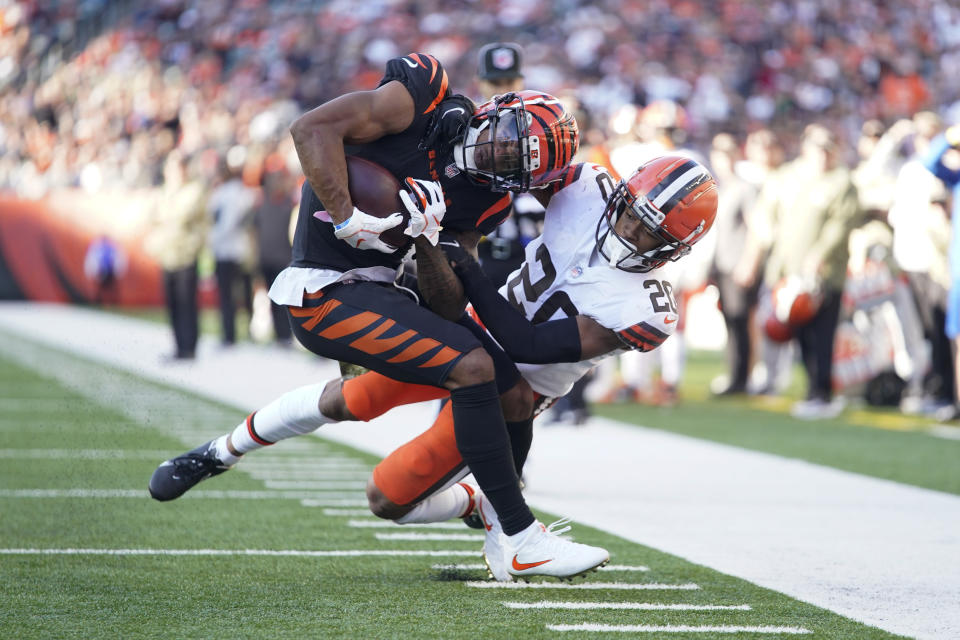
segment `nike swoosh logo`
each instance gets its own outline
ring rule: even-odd
[[[492,529],[492,525],[488,524],[481,505],[478,504],[478,511],[481,517],[482,522],[487,531],[489,531]]]
[[[441,117],[444,117],[448,114],[454,112],[460,112],[461,114],[465,114],[465,110],[463,108],[459,107],[454,107],[456,108],[451,108],[444,112]]]
[[[668,317],[664,319],[664,324],[670,324],[676,322],[677,318],[678,317],[673,316],[672,317]]]
[[[412,68],[416,68],[417,66],[418,65],[414,62],[406,58],[401,58],[408,66]]]
[[[527,563],[522,563],[518,562],[517,555],[515,555],[512,560],[512,568],[517,571],[522,571],[536,567],[547,563],[553,560],[549,559],[537,562]]]

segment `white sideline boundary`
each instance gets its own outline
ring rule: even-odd
[[[960,506],[959,496],[908,486],[794,460],[594,418],[586,428],[538,428],[525,476],[528,500],[533,505],[780,592],[891,632],[923,639],[960,638]],[[162,365],[160,356],[172,350],[172,339],[166,326],[64,305],[0,303],[0,329],[249,411],[262,406],[287,389],[339,376],[337,365],[298,351],[246,345],[220,351],[212,338],[202,340],[196,362]],[[317,435],[382,456],[433,421],[433,405],[402,407],[367,425],[348,423],[324,427]],[[13,341],[0,339],[0,353],[20,348]],[[317,502],[315,506],[363,506]],[[296,452],[295,442],[285,450]]]

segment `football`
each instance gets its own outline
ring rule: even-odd
[[[373,162],[354,156],[346,156],[349,194],[354,205],[363,212],[376,217],[384,218],[396,212],[401,212],[404,221],[399,225],[380,233],[381,240],[394,247],[401,248],[408,246],[412,239],[403,233],[409,221],[409,213],[399,197],[401,184],[387,169]]]

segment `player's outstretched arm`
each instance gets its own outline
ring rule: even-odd
[[[370,142],[386,135],[403,132],[412,123],[415,113],[413,98],[404,85],[397,81],[391,81],[375,90],[349,93],[324,104],[300,116],[291,126],[290,130],[305,177],[335,223],[339,224],[350,218],[353,213],[353,206],[349,195],[344,144],[360,144]]]
[[[585,324],[591,319],[580,316],[534,324],[502,298],[475,260],[461,249],[441,243],[457,275],[461,280],[466,294],[486,327],[514,362],[538,363],[577,362],[583,359],[580,331],[581,317]]]

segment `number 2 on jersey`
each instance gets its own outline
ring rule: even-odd
[[[677,306],[672,294],[672,286],[670,282],[651,279],[643,282],[644,289],[651,290],[650,297],[651,303],[655,312],[668,312],[677,313]]]
[[[545,274],[535,282],[531,280],[529,264],[525,262],[520,273],[507,283],[507,299],[520,313],[525,313],[524,305],[519,301],[516,295],[516,289],[522,285],[524,296],[527,302],[534,303],[553,283],[556,278],[556,271],[546,246],[542,244],[537,250],[535,257]],[[569,317],[577,316],[579,312],[576,307],[565,292],[559,290],[552,293],[541,305],[531,318],[532,322],[536,324],[549,319],[559,308]]]

